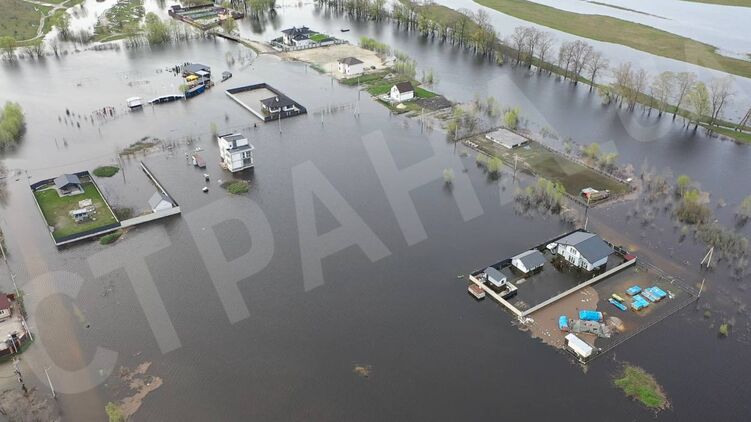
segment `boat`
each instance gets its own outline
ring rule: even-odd
[[[232,77],[232,73],[228,71],[224,71],[222,74],[222,76],[221,81],[223,82],[231,78]]]
[[[153,99],[148,102],[150,104],[159,104],[171,102],[179,100],[185,99],[185,95],[162,95],[164,96],[157,97]]]
[[[609,298],[608,301],[616,307],[622,311],[626,311],[627,309],[627,307],[622,303],[612,298]]]
[[[617,301],[622,303],[626,301],[620,296],[614,293],[611,296],[613,299]]]
[[[185,94],[186,99],[194,97],[204,92],[205,91],[205,87],[202,83],[201,85],[197,85],[193,87],[188,89]]]
[[[484,298],[486,294],[483,288],[478,285],[474,283],[471,283],[468,287],[468,292],[474,297],[478,300],[480,300]]]
[[[138,97],[131,97],[126,100],[126,102],[128,107],[132,110],[138,109],[142,108],[143,104],[142,98]]]
[[[348,32],[351,30],[348,28],[344,28],[340,29],[340,32]]]

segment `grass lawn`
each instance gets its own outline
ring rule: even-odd
[[[418,98],[432,98],[438,95],[421,87],[416,87],[415,90],[415,96]]]
[[[0,37],[5,36],[10,36],[19,41],[28,39],[36,36],[42,14],[47,14],[51,8],[44,6],[36,5],[24,2],[20,0],[0,0],[0,10],[2,10],[2,16],[0,19]]]
[[[751,7],[751,0],[685,0],[683,1],[702,3],[720,5],[734,6],[745,7]]]
[[[342,84],[350,86],[354,86],[358,84],[358,81],[360,84],[367,85],[376,82],[382,81],[389,72],[388,70],[385,71],[375,72],[362,75],[358,77],[353,77],[340,80]]]
[[[514,167],[514,154],[518,156],[517,166],[530,169],[535,175],[556,182],[561,183],[569,194],[576,197],[580,195],[581,189],[589,187],[599,190],[609,190],[613,194],[629,192],[629,186],[567,158],[561,154],[552,152],[540,146],[537,142],[531,141],[526,145],[510,150],[491,141],[482,136],[477,136],[470,139],[482,151],[489,155],[499,157],[508,165]]]
[[[726,128],[722,127],[715,127],[712,129],[715,133],[727,136],[741,142],[747,143],[751,143],[751,133],[741,132]],[[703,124],[702,126],[706,128]]]
[[[746,77],[751,77],[751,62],[718,55],[716,47],[693,40],[648,26],[606,16],[580,14],[566,11],[524,0],[475,0],[480,4],[494,9],[511,16],[554,29],[591,39],[623,45],[653,54],[686,62]]]
[[[642,369],[631,365],[626,365],[623,370],[619,378],[614,379],[615,385],[622,389],[626,395],[637,400],[650,409],[658,410],[662,410],[670,406],[666,396],[661,387],[656,381],[653,376]]]
[[[310,38],[313,41],[317,43],[319,43],[329,38],[330,37],[324,34],[316,33],[318,34],[311,35]]]
[[[84,194],[60,197],[54,188],[38,190],[34,192],[35,197],[49,226],[55,227],[53,235],[56,240],[64,237],[116,223],[116,218],[109,209],[100,193],[92,182],[83,182]],[[91,199],[93,204],[97,208],[96,219],[77,224],[69,215],[68,212],[78,208],[78,202],[85,199]]]
[[[93,170],[93,174],[98,177],[111,177],[118,173],[119,171],[119,167],[115,166],[100,166]]]

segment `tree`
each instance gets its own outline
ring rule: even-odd
[[[67,40],[70,36],[70,16],[66,13],[61,13],[57,18],[54,23],[54,24],[58,31],[59,37],[64,40]]]
[[[590,159],[595,160],[597,159],[600,154],[600,147],[598,143],[593,143],[583,148],[582,153],[583,156]]]
[[[715,126],[716,120],[720,118],[723,107],[729,102],[734,93],[732,86],[733,80],[731,76],[721,78],[717,78],[711,81],[709,86],[711,111],[710,115],[709,124],[710,127]]]
[[[11,102],[6,102],[4,106],[0,111],[0,150],[2,150],[16,145],[23,135],[25,131],[25,117],[19,104]]]
[[[639,69],[639,71],[634,74],[633,84],[631,92],[631,97],[629,101],[629,106],[632,111],[635,107],[636,102],[637,103],[639,95],[644,91],[648,82],[648,75],[647,71],[643,69]]]
[[[108,422],[124,422],[125,418],[121,409],[118,405],[112,402],[108,402],[105,407],[105,411],[108,417]]]
[[[167,42],[170,40],[170,32],[168,26],[154,12],[150,12],[146,14],[145,21],[145,28],[146,38],[150,44],[159,44]]]
[[[546,60],[552,48],[555,38],[551,33],[542,31],[540,34],[540,37],[538,43],[538,53],[539,59],[538,66],[538,70],[541,72],[546,64]]]
[[[692,89],[696,81],[696,75],[688,72],[680,72],[675,75],[675,110],[673,114],[673,119],[675,119],[676,115],[684,101],[684,100]]]
[[[589,57],[592,53],[593,49],[592,46],[585,42],[580,40],[575,40],[571,46],[571,62],[573,66],[574,79],[574,84],[577,85],[583,69],[589,61]]]
[[[693,87],[686,97],[690,105],[692,113],[691,116],[695,124],[694,131],[698,128],[699,124],[703,117],[707,115],[711,110],[710,97],[709,92],[706,86],[703,82],[697,82]]]
[[[687,175],[680,175],[676,180],[677,185],[679,189],[680,196],[684,196],[685,193],[687,188],[691,185],[691,178]]]
[[[519,64],[522,60],[525,53],[525,47],[527,43],[526,39],[529,33],[527,30],[527,27],[516,27],[512,33],[509,38],[510,43],[512,47],[516,53],[516,64]]]
[[[746,222],[751,216],[751,195],[743,199],[736,213],[737,217],[743,222]]]
[[[657,102],[659,116],[663,115],[662,114],[669,105],[669,101],[673,96],[675,76],[673,72],[665,71],[654,78],[651,88],[651,95]]]
[[[589,70],[590,88],[590,92],[595,85],[596,87],[596,77],[599,72],[607,69],[609,65],[609,61],[605,58],[601,52],[597,51],[591,51],[593,52],[589,55],[589,59],[587,65],[587,69]]]
[[[564,71],[564,79],[568,78],[568,72],[571,65],[573,54],[573,43],[568,41],[560,43],[562,44],[559,46],[558,59],[558,67]]]
[[[223,20],[221,24],[222,28],[226,34],[230,34],[236,31],[238,27],[236,22],[234,18],[232,16],[228,16],[227,18]]]
[[[15,50],[17,46],[17,42],[14,37],[9,36],[0,37],[0,51],[1,49],[9,61],[15,60]]]
[[[503,121],[505,126],[513,130],[517,129],[519,123],[519,119],[520,111],[519,107],[515,107],[508,110],[504,113]]]

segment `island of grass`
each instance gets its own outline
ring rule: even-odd
[[[93,170],[93,174],[98,177],[111,177],[118,173],[119,171],[119,167],[115,166],[100,166]]]
[[[513,167],[515,160],[518,169],[526,170],[534,175],[559,183],[563,186],[568,194],[574,197],[580,197],[582,188],[593,188],[600,191],[610,190],[611,196],[624,194],[630,191],[631,187],[627,184],[568,158],[564,155],[550,150],[542,146],[537,142],[530,140],[523,146],[509,149],[480,135],[471,137],[466,140],[476,145],[476,149],[487,155],[500,158],[506,164]]]
[[[82,192],[74,195],[61,196],[52,181],[43,185],[34,187],[34,196],[48,226],[53,228],[52,235],[56,243],[74,238],[78,235],[84,235],[111,228],[117,227],[119,223],[94,182],[92,181],[90,176],[80,176]],[[96,210],[91,214],[91,218],[77,223],[71,215],[70,211],[81,209],[79,202],[85,200],[91,200],[91,206]]]
[[[751,77],[751,62],[721,55],[717,51],[717,47],[648,26],[607,16],[582,14],[562,10],[525,0],[474,0],[480,4],[517,18],[582,37],[600,41],[619,44],[649,53],[745,77]]]
[[[614,380],[614,384],[623,390],[626,395],[640,402],[648,408],[657,411],[664,410],[670,406],[668,399],[662,388],[651,374],[638,367],[630,365],[625,365],[620,375]]]
[[[342,84],[353,86],[359,84],[364,87],[367,92],[389,108],[393,113],[402,113],[410,111],[414,111],[418,112],[424,108],[431,109],[433,108],[420,101],[439,97],[443,98],[437,94],[419,86],[418,82],[414,80],[409,80],[394,74],[390,69],[341,80]],[[411,82],[414,87],[414,99],[397,104],[382,100],[378,97],[388,94],[393,86],[402,82]],[[442,105],[449,105],[448,100],[447,101]]]
[[[242,180],[236,180],[232,181],[225,182],[220,186],[232,194],[238,195],[246,193],[249,191],[249,182]]]

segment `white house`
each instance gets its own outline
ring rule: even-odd
[[[339,72],[345,75],[357,75],[363,73],[364,69],[364,63],[360,60],[354,57],[346,57],[338,60],[338,68]]]
[[[613,249],[597,235],[584,231],[577,231],[555,241],[558,243],[557,252],[560,256],[571,264],[587,271],[591,271],[600,267],[606,264],[609,256],[613,253]]]
[[[311,30],[305,26],[300,27],[293,27],[288,29],[282,30],[283,35],[282,39],[284,44],[291,46],[299,46],[297,47],[308,45],[313,42],[310,38],[310,36],[316,34],[316,32]]]
[[[415,94],[413,85],[409,82],[401,82],[391,87],[390,93],[390,97],[392,101],[397,102],[403,102],[408,100],[413,99]]]
[[[525,274],[529,273],[544,266],[545,259],[541,252],[535,249],[532,249],[512,257],[512,265],[520,271]]]
[[[219,135],[217,139],[219,145],[221,164],[224,168],[232,172],[235,172],[254,167],[254,161],[253,152],[254,148],[242,134],[236,133]]]
[[[165,195],[160,191],[156,191],[148,201],[151,208],[153,212],[157,212],[173,208],[173,204],[171,200]]]

